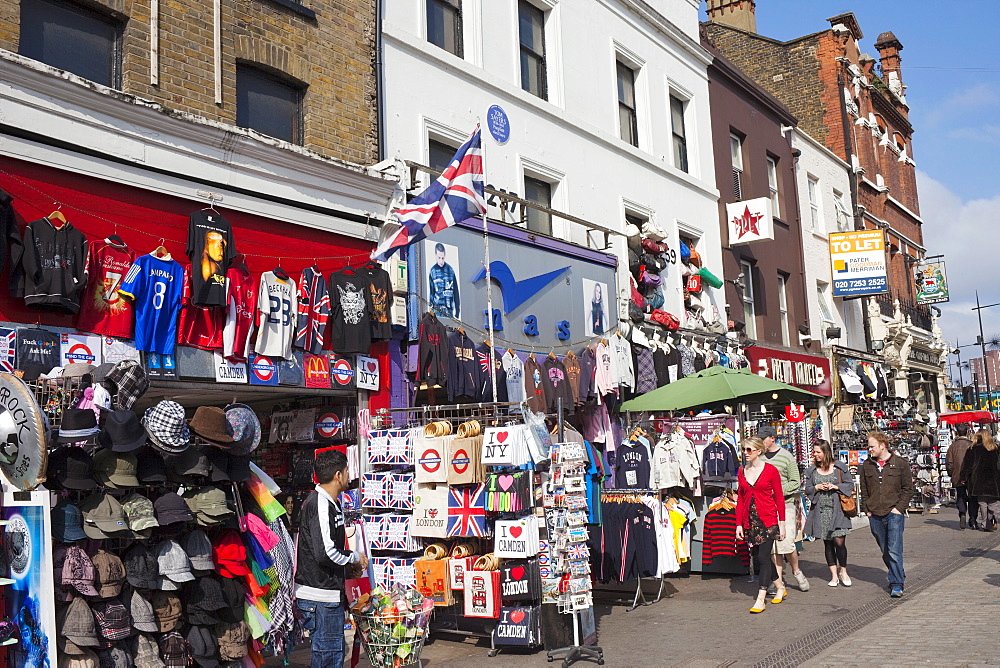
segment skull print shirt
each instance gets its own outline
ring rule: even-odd
[[[372,340],[370,315],[371,307],[369,292],[369,278],[361,274],[335,272],[329,277],[330,321],[330,338],[332,350],[338,353],[367,353]]]

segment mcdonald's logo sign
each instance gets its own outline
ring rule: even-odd
[[[305,377],[305,386],[312,388],[331,388],[331,377],[329,361],[325,356],[321,355],[305,354],[303,358]]]

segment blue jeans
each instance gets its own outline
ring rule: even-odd
[[[345,649],[344,632],[345,615],[343,603],[328,603],[297,599],[296,603],[303,620],[304,630],[308,631],[311,639],[311,668],[343,668]]]
[[[889,513],[883,516],[871,515],[869,519],[871,531],[882,553],[884,563],[888,568],[888,581],[890,587],[904,587],[905,574],[903,566],[903,534],[905,523],[904,514]]]

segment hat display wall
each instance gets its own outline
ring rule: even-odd
[[[176,402],[164,400],[146,410],[142,421],[148,435],[154,447],[168,454],[178,454],[190,447],[191,433],[185,418],[184,408]]]

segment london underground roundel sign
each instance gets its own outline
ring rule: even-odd
[[[335,361],[331,366],[330,372],[335,382],[340,385],[349,385],[354,377],[354,369],[348,360],[341,358]]]
[[[342,426],[342,422],[338,416],[330,411],[320,416],[315,425],[317,433],[321,438],[328,439],[333,438],[340,430]]]
[[[251,364],[251,372],[254,378],[263,383],[271,382],[276,376],[277,370],[276,364],[269,358],[261,355],[257,355]]]

